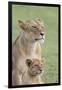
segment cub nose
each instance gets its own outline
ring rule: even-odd
[[[45,34],[43,32],[39,34],[43,36]]]
[[[40,69],[40,72],[42,72],[42,69]]]

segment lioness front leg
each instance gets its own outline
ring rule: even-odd
[[[12,74],[12,85],[14,86],[23,84],[22,83],[22,74],[18,71],[13,71]]]

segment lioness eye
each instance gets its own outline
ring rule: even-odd
[[[36,28],[36,26],[31,26],[34,28]]]

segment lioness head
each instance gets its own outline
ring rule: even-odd
[[[26,59],[26,63],[28,68],[28,73],[33,76],[35,76],[41,73],[42,71],[42,64],[43,64],[41,60],[35,59],[30,60],[32,59]]]
[[[22,29],[25,33],[25,38],[29,41],[34,42],[40,40],[41,40],[42,44],[43,43],[45,38],[44,25],[42,20],[38,19],[33,19],[35,20],[28,20],[24,22],[25,21],[18,20],[18,25],[19,23],[20,28],[22,28]]]

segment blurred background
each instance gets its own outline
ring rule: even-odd
[[[58,7],[53,7],[39,6],[29,6],[25,5],[27,6],[21,5],[12,5],[12,43],[13,43],[19,34],[22,30],[20,29],[18,25],[18,21],[19,19],[23,21],[39,17],[39,18],[43,20],[45,25],[45,35],[46,33],[45,44],[44,42],[42,49],[43,47],[43,57],[45,58],[44,71],[44,72],[41,78],[42,78],[45,83],[58,83]]]

